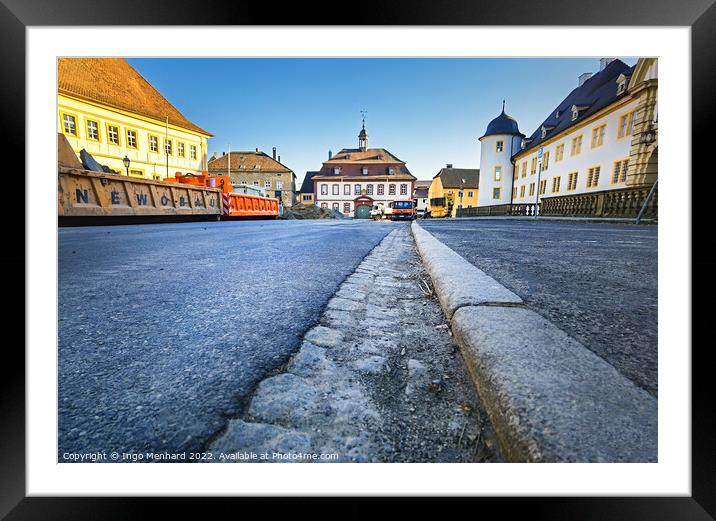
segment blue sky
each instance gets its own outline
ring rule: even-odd
[[[577,77],[584,72],[598,72],[599,58],[578,59],[568,58],[528,59],[485,58],[475,59],[205,59],[145,58],[127,60],[190,120],[214,134],[209,141],[209,153],[233,150],[253,150],[257,147],[269,153],[275,145],[283,163],[296,172],[299,184],[306,171],[319,169],[329,152],[357,146],[357,135],[361,126],[361,110],[367,110],[366,127],[369,133],[369,146],[385,148],[405,162],[412,173],[420,179],[430,179],[446,163],[465,168],[479,168],[479,138],[492,118],[500,114],[502,99],[506,99],[506,112],[517,120],[521,131],[529,136],[546,116],[577,84]],[[630,66],[637,62],[635,58],[620,58]]]

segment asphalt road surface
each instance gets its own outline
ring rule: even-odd
[[[389,222],[343,221],[266,221],[169,224],[59,229],[59,462],[65,453],[167,451],[172,452],[201,450],[242,406],[242,401],[261,379],[286,362],[298,348],[301,336],[318,321],[330,296],[373,247],[398,225]]]
[[[530,308],[544,316],[617,368],[620,372],[653,395],[657,396],[657,227],[622,224],[497,219],[455,220],[436,220],[420,220],[421,225],[438,239],[521,297]]]

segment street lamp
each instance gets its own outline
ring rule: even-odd
[[[127,175],[128,176],[129,176],[129,172],[130,160],[126,154],[125,157],[123,159],[123,163],[125,167]]]

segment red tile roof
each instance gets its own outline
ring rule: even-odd
[[[151,118],[164,123],[167,117],[172,125],[209,136],[213,135],[188,120],[123,58],[58,58],[58,92],[89,101],[95,102]]]
[[[293,172],[288,168],[275,160],[270,156],[263,152],[234,151],[208,161],[208,172],[226,172],[227,170],[229,155],[231,159],[230,168],[231,172],[261,172],[282,173]]]

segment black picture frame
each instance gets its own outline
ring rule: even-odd
[[[285,4],[272,10],[262,3],[170,0],[112,2],[105,0],[0,0],[0,50],[5,78],[0,82],[4,143],[15,161],[11,171],[25,171],[24,184],[29,193],[32,173],[24,170],[25,132],[19,132],[18,121],[25,121],[25,30],[27,26],[98,25],[342,25],[542,25],[691,26],[692,62],[692,142],[710,135],[714,102],[711,96],[716,82],[716,9],[713,0],[613,0],[585,2],[558,0],[542,4],[527,4],[519,0],[502,0],[498,3],[480,0],[365,2],[338,4],[328,8],[307,9],[304,3]],[[691,497],[518,498],[484,499],[484,503],[498,506],[502,517],[521,512],[528,517],[555,520],[639,519],[650,520],[708,520],[716,513],[716,435],[712,421],[716,408],[710,397],[711,372],[707,342],[692,344],[692,493]],[[25,358],[19,342],[5,343],[3,354],[0,405],[0,492],[0,515],[7,519],[139,519],[157,499],[109,498],[25,498]],[[696,294],[712,294],[715,263],[714,234],[708,231],[710,205],[697,203],[692,199],[692,280],[699,282],[693,286],[692,335],[708,326],[709,306],[697,306]],[[11,200],[10,244],[0,259],[4,274],[25,273],[24,217],[30,198]],[[6,327],[12,324],[15,331],[25,310],[16,297],[12,312],[5,315]],[[710,146],[692,146],[693,171],[706,162]],[[666,174],[689,176],[687,160],[683,171]],[[174,500],[184,509],[187,497]],[[24,288],[17,288],[16,295],[24,294]]]

